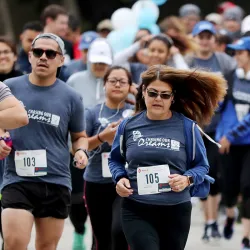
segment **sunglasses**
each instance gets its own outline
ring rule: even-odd
[[[60,53],[60,52],[48,49],[49,50],[45,50],[38,48],[34,48],[32,49],[33,55],[37,58],[38,58],[42,57],[45,52],[46,57],[49,59],[56,59],[54,58],[58,55],[56,54],[62,55],[62,53]]]
[[[160,99],[164,99],[166,100],[171,98],[173,94],[173,92],[171,93],[158,92],[151,90],[147,90],[147,93],[149,97],[153,98],[157,98],[159,96],[162,98]]]

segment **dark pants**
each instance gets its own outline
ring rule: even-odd
[[[171,206],[160,206],[144,204],[124,198],[122,206],[122,224],[125,235],[131,250],[184,250],[187,240],[190,228],[191,214],[192,207],[191,202],[188,202]]]
[[[90,217],[91,222],[93,231],[95,237],[96,247],[97,250],[128,250],[128,247],[123,231],[122,231],[120,211],[121,211],[121,198],[117,196],[114,184],[112,183],[105,184],[101,184],[89,182],[85,182],[85,197],[88,213]]]
[[[230,153],[221,156],[222,166],[222,191],[224,202],[227,207],[234,207],[237,203],[240,192],[242,196],[242,217],[250,219],[250,146],[248,145],[246,146],[230,146]]]

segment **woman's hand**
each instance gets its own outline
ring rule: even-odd
[[[106,142],[110,145],[112,145],[116,132],[117,129],[119,124],[120,124],[121,120],[121,119],[116,122],[113,122],[108,125],[99,135],[100,139],[105,142]]]
[[[116,192],[122,197],[127,197],[133,194],[133,190],[131,189],[130,182],[127,178],[121,178],[118,182],[116,186]]]
[[[219,141],[219,144],[221,144],[221,148],[219,149],[219,153],[222,154],[229,154],[230,150],[230,148],[231,144],[225,136]]]
[[[169,176],[170,179],[169,184],[171,188],[174,192],[180,192],[184,190],[185,188],[189,186],[189,184],[188,177],[186,176],[181,175],[177,174],[173,174]]]

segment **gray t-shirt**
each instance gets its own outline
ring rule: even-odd
[[[23,181],[38,182],[44,182],[57,184],[65,186],[71,189],[71,179],[69,167],[70,158],[68,144],[68,132],[78,133],[84,131],[84,111],[82,103],[82,98],[74,90],[58,79],[51,86],[45,87],[36,86],[29,82],[28,75],[23,76],[7,80],[6,83],[19,101],[23,102],[29,117],[29,124],[24,127],[9,131],[13,141],[13,149],[10,155],[7,159],[6,165],[4,173],[3,187],[9,184]],[[15,151],[34,150],[42,150],[46,150],[47,158],[47,175],[39,177],[22,177],[16,174]]]
[[[185,173],[187,169],[187,158],[185,146],[185,140],[183,119],[181,118],[180,114],[173,112],[173,116],[167,120],[151,120],[146,117],[146,112],[142,112],[128,122],[125,128],[124,135],[124,139],[126,154],[126,160],[128,163],[127,173],[133,190],[134,190],[133,194],[129,198],[143,203],[147,203],[155,205],[174,205],[190,201],[190,193],[188,188],[178,193],[172,191],[159,193],[160,194],[140,195],[138,193],[137,180],[137,168],[141,167],[154,166],[168,164],[170,169],[170,174],[179,174],[181,175]]]
[[[126,103],[125,106],[117,112],[117,109],[111,109],[106,106],[107,105],[99,104],[94,107],[94,108],[86,110],[86,131],[88,136],[91,137],[103,131],[108,125],[110,123],[118,121],[119,119],[123,119],[125,114],[127,110],[131,110],[132,106]],[[102,172],[102,153],[111,151],[111,147],[108,143],[104,143],[99,147],[90,152],[90,157],[88,166],[87,166],[84,174],[84,178],[86,181],[98,183],[112,183],[112,179],[107,177],[103,177]]]
[[[11,96],[12,96],[10,89],[2,82],[0,82],[0,102],[4,100],[6,97]]]

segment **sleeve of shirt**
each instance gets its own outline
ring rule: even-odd
[[[108,161],[110,172],[111,172],[113,181],[116,183],[123,177],[126,177],[127,179],[127,173],[125,167],[126,162],[125,157],[122,156],[121,151],[121,143],[123,140],[124,132],[121,130],[124,130],[124,124],[123,124],[125,120],[123,120],[123,121],[119,126],[114,139]]]
[[[201,134],[196,125],[195,128],[195,157],[191,164],[192,164],[192,167],[183,174],[186,176],[192,176],[194,180],[194,184],[197,185],[201,184],[204,180],[205,177],[209,170],[209,164],[207,159],[206,150]],[[191,146],[193,145],[188,145]]]
[[[82,101],[82,97],[80,95],[76,94],[72,99],[72,104],[71,115],[69,125],[69,131],[74,133],[78,133],[84,131],[85,129],[85,117],[84,106]]]
[[[7,87],[4,83],[0,82],[0,102],[2,101],[7,97],[12,96],[12,94],[9,88],[10,87]]]
[[[230,143],[234,143],[235,140],[240,137],[242,138],[250,134],[250,114],[247,114],[241,122],[240,122],[231,130],[225,135],[226,137],[230,142]]]
[[[85,112],[86,116],[85,114],[86,124],[86,133],[88,137],[94,136],[93,135],[94,127],[95,119],[93,110],[89,109],[86,109]]]

